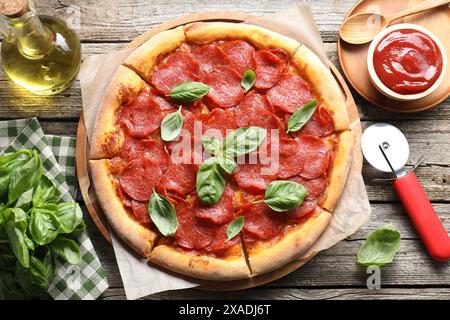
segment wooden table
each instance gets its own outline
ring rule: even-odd
[[[263,287],[232,293],[207,292],[196,290],[186,290],[152,295],[149,299],[199,299],[203,298],[272,299],[450,299],[450,263],[437,263],[429,258],[389,185],[374,184],[370,181],[379,174],[365,163],[363,172],[373,212],[370,222],[355,234],[317,256],[307,265],[286,277]],[[35,0],[39,12],[58,16],[76,22],[80,17],[80,26],[74,25],[82,41],[83,56],[108,52],[119,49],[131,40],[154,25],[187,13],[211,10],[236,10],[259,15],[265,15],[297,5],[300,1],[290,0],[261,0],[256,3],[252,0],[161,0],[157,1],[137,0],[105,0],[100,2],[93,0]],[[446,228],[450,232],[450,99],[429,111],[413,114],[397,114],[383,111],[367,103],[354,92],[364,128],[378,121],[390,122],[401,129],[409,140],[411,149],[411,158],[407,165],[412,166],[420,156],[425,155],[425,161],[416,171]],[[53,97],[34,96],[10,82],[1,68],[0,73],[0,119],[7,119],[37,116],[47,133],[75,136],[77,123],[82,107],[80,86],[78,80],[66,91]],[[381,290],[370,290],[366,288],[367,270],[355,263],[355,255],[363,240],[369,232],[386,223],[393,223],[402,233],[401,248],[393,263],[381,269]],[[354,4],[355,0],[317,0],[304,2],[310,3],[331,61],[338,66],[336,51],[337,30],[345,15]],[[108,274],[110,288],[102,295],[102,299],[125,299],[123,287],[112,249],[95,228],[90,218],[86,216],[89,232],[101,261]],[[77,199],[82,202],[81,195]]]

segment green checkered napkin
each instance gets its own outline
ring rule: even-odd
[[[37,149],[40,153],[45,173],[55,181],[61,193],[63,201],[74,201],[76,180],[75,175],[75,139],[68,137],[44,135],[37,118],[0,121],[0,153],[13,152],[23,149]],[[108,287],[106,274],[102,267],[86,231],[84,231],[78,237],[82,259],[81,265],[62,264],[58,260],[55,277],[49,288],[48,293],[55,299],[97,299]]]

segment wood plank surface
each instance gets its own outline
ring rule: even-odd
[[[230,293],[208,292],[190,289],[152,295],[149,299],[226,299],[231,297],[235,299],[450,299],[450,263],[437,263],[428,257],[409,220],[389,184],[374,183],[371,179],[383,176],[365,164],[363,170],[367,190],[372,206],[372,216],[370,221],[353,235],[320,254],[302,268],[284,278],[263,287]],[[348,10],[355,4],[356,0],[311,0],[307,1],[285,0],[260,0],[257,5],[252,0],[160,0],[156,1],[138,0],[105,0],[101,2],[94,0],[35,0],[39,12],[58,16],[70,22],[81,38],[83,58],[93,54],[107,53],[120,49],[128,42],[151,27],[167,20],[189,13],[214,10],[237,10],[258,15],[265,15],[303,3],[311,6],[329,58],[337,66],[336,41],[338,28]],[[404,132],[410,143],[411,157],[408,163],[409,168],[424,154],[424,162],[417,170],[417,174],[447,230],[450,230],[450,147],[450,99],[427,111],[413,114],[397,114],[384,111],[369,104],[353,91],[364,129],[374,122],[387,122],[395,125]],[[53,97],[36,97],[10,82],[0,67],[0,119],[7,119],[37,116],[47,133],[75,136],[77,121],[82,109],[80,85],[77,79],[67,91]],[[367,275],[364,268],[354,262],[356,252],[369,232],[386,223],[393,223],[402,233],[401,249],[393,264],[381,268],[381,290],[366,290]],[[102,295],[101,299],[124,299],[125,295],[119,272],[112,249],[95,228],[90,218],[86,216],[88,230],[101,261],[108,275],[110,288]]]

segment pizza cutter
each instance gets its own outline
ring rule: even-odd
[[[396,178],[391,179],[394,189],[405,209],[424,244],[432,258],[439,261],[447,261],[450,257],[450,238],[448,235],[416,176],[413,168],[410,172],[406,172],[405,165],[409,157],[409,146],[405,137],[401,131],[394,126],[384,123],[376,123],[367,128],[362,136],[361,145],[364,156],[368,163],[378,170],[385,172],[392,172]]]

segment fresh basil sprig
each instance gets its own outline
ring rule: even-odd
[[[183,126],[183,117],[181,111],[181,105],[178,110],[175,112],[169,114],[165,117],[161,123],[160,127],[161,129],[161,136],[162,140],[167,141],[172,141],[176,139],[180,134]]]
[[[314,112],[317,106],[317,102],[316,100],[312,100],[307,103],[301,108],[294,112],[290,118],[288,122],[287,129],[287,133],[291,132],[295,132],[301,129],[307,122],[310,119]]]
[[[43,174],[41,157],[37,151],[25,149],[17,152],[0,155],[0,299],[17,298],[23,299],[27,298],[44,297],[54,276],[54,271],[57,257],[75,265],[81,261],[79,244],[70,238],[85,228],[80,207],[74,202],[60,203],[61,194],[50,178]]]
[[[208,85],[198,82],[193,81],[189,81],[178,84],[173,87],[171,92],[167,95],[176,101],[186,103],[195,101],[201,98],[206,95],[210,91],[210,87]]]
[[[154,223],[160,232],[165,236],[174,236],[177,230],[178,226],[178,221],[175,208],[171,202],[166,198],[153,190],[153,193],[148,204],[148,211],[153,223]]]
[[[220,199],[224,191],[226,183],[225,174],[223,169],[220,165],[218,159],[214,157],[212,157],[203,162],[200,166],[197,172],[196,183],[196,190],[200,199],[203,204],[208,205],[212,205],[217,203]]]
[[[276,180],[271,182],[266,190],[264,199],[254,202],[255,204],[263,202],[273,210],[279,212],[285,212],[296,208],[303,203],[304,198],[308,195],[306,188],[302,185],[298,183],[292,181],[282,180]]]
[[[382,266],[392,262],[400,246],[400,242],[401,236],[399,231],[397,231],[393,225],[387,224],[373,231],[362,244],[358,251],[356,261],[360,264],[366,266]]]
[[[244,216],[239,216],[233,220],[229,225],[227,228],[226,232],[227,236],[226,242],[230,241],[232,239],[237,235],[239,234],[243,227],[245,222],[245,220]]]
[[[206,136],[202,138],[202,143],[205,149],[215,155],[219,164],[226,173],[232,174],[237,166],[235,159],[240,156],[247,154],[257,149],[266,137],[267,130],[263,128],[254,126],[247,127],[243,127],[230,132],[224,140],[223,146],[217,138],[215,138]]]
[[[237,166],[235,159],[239,156],[249,153],[257,149],[260,144],[266,137],[266,129],[254,126],[240,128],[233,131],[225,138],[222,147],[217,139],[205,136],[202,140],[203,146],[215,156],[202,163],[197,173],[196,189],[200,199],[204,204],[209,205],[217,203],[221,197],[226,184],[225,173],[232,174]]]
[[[243,75],[241,82],[241,85],[244,89],[247,92],[252,88],[256,80],[256,76],[255,72],[251,69],[248,69]]]

